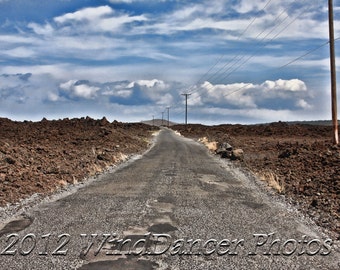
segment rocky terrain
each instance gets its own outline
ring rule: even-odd
[[[56,190],[69,184],[74,184],[86,178],[104,170],[108,167],[127,158],[128,154],[137,153],[147,149],[152,132],[157,129],[145,124],[135,123],[108,122],[106,118],[95,120],[88,117],[79,119],[67,119],[51,121],[44,119],[39,122],[15,122],[8,119],[0,118],[0,207],[10,203],[14,203],[35,193],[49,194]]]
[[[68,119],[49,121],[45,119],[39,122],[15,122],[8,119],[0,118],[0,206],[17,202],[34,194],[49,194],[65,186],[79,182],[90,176],[101,172],[110,166],[125,159],[128,155],[142,152],[148,148],[151,134],[159,128],[141,123],[123,123],[115,121],[111,123],[105,119],[95,120],[88,117],[79,119]],[[187,137],[197,139],[205,137],[205,142],[223,156],[224,151],[218,151],[227,143],[235,149],[243,149],[242,158],[235,158],[237,163],[253,172],[261,179],[265,180],[288,200],[314,219],[316,223],[334,232],[340,240],[340,147],[333,146],[331,140],[331,127],[325,126],[279,123],[264,125],[224,125],[214,126],[192,125],[176,125],[171,127]]]
[[[185,128],[184,124],[171,127],[178,131],[184,136],[202,140],[210,143],[210,148],[216,153],[226,153],[219,149],[227,143],[235,149],[243,149],[243,155],[242,160],[235,161],[255,173],[260,179],[264,180],[278,192],[284,195],[285,199],[294,204],[313,219],[319,225],[335,233],[336,237],[340,240],[340,147],[333,145],[331,140],[332,128],[328,126],[323,126],[296,124],[290,124],[280,122],[264,125],[221,125],[217,126],[189,125]],[[218,146],[215,152],[214,145]]]

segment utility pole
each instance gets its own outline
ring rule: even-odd
[[[188,96],[192,94],[186,93],[185,93],[181,95],[185,96],[186,101],[185,102],[185,125],[187,125],[187,118],[188,120],[187,115],[187,104]]]
[[[333,133],[333,142],[336,146],[339,142],[338,133],[337,100],[336,78],[335,50],[334,41],[334,27],[333,6],[333,0],[328,0],[329,25],[329,33],[330,53],[330,57],[331,79],[331,91],[332,107],[332,111]]]
[[[168,127],[170,126],[169,115],[169,111],[170,107],[166,107],[167,111],[167,115]]]
[[[152,115],[153,119],[152,124],[152,126],[155,126],[154,115]]]

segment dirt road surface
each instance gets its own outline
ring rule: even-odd
[[[152,148],[140,158],[121,165],[115,172],[102,175],[99,179],[71,194],[50,202],[37,205],[14,219],[0,225],[0,269],[198,269],[338,269],[340,260],[338,244],[295,210],[272,195],[267,193],[250,177],[227,162],[211,156],[203,146],[191,140],[178,136],[172,131],[165,129],[160,132]]]

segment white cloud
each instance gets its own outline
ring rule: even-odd
[[[184,99],[180,94],[185,87],[176,83],[157,79],[130,81],[109,81],[103,83],[88,81],[71,80],[57,83],[57,79],[43,74],[39,75],[20,74],[0,76],[0,104],[2,115],[6,115],[6,110],[17,117],[22,113],[24,118],[32,114],[33,107],[38,120],[53,113],[54,117],[79,117],[87,115],[93,117],[105,115],[114,119],[126,121],[138,121],[149,118],[148,113],[155,114],[159,113],[160,117],[166,106],[171,106],[171,116],[173,120],[182,121],[184,106]],[[189,122],[196,118],[204,123],[240,122],[246,123],[311,119],[321,119],[325,115],[324,110],[313,106],[309,99],[308,90],[304,90],[303,82],[293,78],[293,80],[266,81],[261,84],[250,84],[242,83],[214,85],[206,82],[191,95],[188,100],[189,106]],[[266,105],[273,101],[284,105],[277,108]],[[146,100],[145,104],[143,100],[136,99],[141,93]],[[230,91],[235,91],[245,86],[242,90],[229,95]],[[297,85],[301,86],[298,90]]]
[[[134,68],[129,65],[121,65],[117,68],[110,66],[97,66],[85,65],[81,66],[76,64],[56,64],[54,65],[32,65],[12,66],[0,67],[0,74],[8,73],[7,74],[25,73],[30,70],[34,72],[35,75],[51,75],[54,79],[62,82],[66,82],[75,78],[80,78],[103,83],[113,81],[118,81],[127,79],[131,81],[137,77],[141,77],[145,76],[145,71],[149,71],[153,64],[137,65]],[[159,75],[161,76],[165,67],[160,70]]]
[[[202,99],[200,94],[197,92],[195,92],[190,95],[190,98],[188,98],[188,106],[198,106],[203,105]]]
[[[52,35],[54,31],[53,27],[48,23],[44,24],[46,25],[42,25],[35,23],[29,23],[28,26],[30,28],[37,34],[40,35]]]
[[[55,102],[59,100],[60,100],[60,98],[58,94],[51,92],[48,94],[48,100],[53,101],[51,102]]]
[[[127,87],[130,88],[134,87],[135,83],[136,84],[140,86],[144,86],[148,88],[157,88],[159,90],[163,90],[168,88],[168,85],[165,84],[164,81],[158,80],[159,79],[155,79],[151,80],[138,80],[130,83]]]
[[[234,106],[249,107],[256,107],[255,102],[251,96],[244,94],[245,93],[237,90],[244,89],[254,89],[254,84],[238,83],[224,85],[224,84],[213,85],[209,82],[205,82],[201,87],[205,91],[203,95],[202,101],[211,103],[215,104],[219,104],[228,103]]]
[[[264,82],[261,86],[262,87],[264,91],[307,91],[307,87],[305,83],[302,81],[298,79],[285,80],[279,79],[280,80],[272,81],[268,80]]]
[[[4,43],[13,44],[17,43],[21,44],[22,43],[24,45],[33,44],[40,41],[41,40],[35,37],[32,37],[24,35],[21,36],[19,35],[0,34],[0,38],[3,44]]]
[[[128,88],[127,85],[126,81],[125,83],[120,83],[113,86],[105,86],[103,91],[102,94],[102,95],[107,96],[112,96],[124,98],[128,98],[133,94],[133,90]]]
[[[290,39],[327,38],[327,20],[323,19],[321,21],[314,16],[317,11],[320,11],[320,3],[313,2],[294,8],[296,1],[273,1],[266,7],[264,12],[257,15],[257,19],[253,21],[254,17],[245,15],[242,13],[252,12],[256,12],[262,9],[268,1],[267,0],[247,1],[249,0],[237,1],[237,5],[227,4],[222,1],[210,1],[205,2],[185,5],[169,14],[161,15],[154,19],[153,24],[143,25],[137,28],[136,33],[148,33],[171,34],[183,31],[193,31],[208,28],[223,30],[227,32],[222,35],[231,40],[239,39],[245,41],[250,38],[259,40],[263,39],[268,41],[275,37],[275,39]],[[231,10],[235,10],[239,12],[238,16],[227,16]],[[335,21],[337,31],[340,35],[340,21]],[[245,28],[247,31],[240,39],[240,34],[244,32]],[[222,17],[222,12],[227,15]],[[280,34],[276,37],[279,32]]]
[[[257,16],[256,20],[250,16],[242,16],[242,13],[252,12],[256,12],[262,9],[268,1],[262,0],[251,1],[246,0],[242,1],[237,1],[237,5],[224,1],[207,1],[199,3],[191,3],[175,10],[170,14],[161,14],[155,18],[152,24],[143,25],[137,28],[136,33],[148,33],[171,34],[183,31],[193,31],[208,28],[223,30],[227,32],[221,36],[233,40],[238,39],[241,33],[251,25],[241,40],[252,38],[270,40],[280,31],[279,38],[314,38],[323,37],[327,38],[327,31],[324,31],[327,21],[321,22],[315,19],[312,12],[318,9],[318,5],[314,3],[310,3],[295,10],[293,5],[297,1],[273,1],[266,7],[265,11]],[[227,16],[235,10],[240,13],[238,17],[232,16]],[[278,26],[276,30],[270,33],[275,26]],[[281,25],[285,17],[287,17],[286,21]],[[281,32],[286,26],[286,30]],[[221,14],[227,15],[222,17]]]
[[[71,52],[78,51],[82,56],[84,51],[95,50],[99,51],[101,50],[116,49],[119,41],[109,38],[101,36],[94,37],[78,36],[56,36],[53,40],[53,46],[59,51],[63,50],[66,51],[73,51]],[[92,56],[96,57],[97,55]]]
[[[27,58],[31,57],[35,55],[35,52],[29,48],[23,47],[22,46],[8,50],[3,51],[2,54],[12,57],[19,58]]]
[[[302,99],[301,99],[297,101],[297,106],[303,109],[309,109],[313,108],[313,106],[309,104],[309,103]]]
[[[64,83],[61,83],[59,87],[63,90],[70,91],[74,85],[77,81],[78,80],[71,80]]]
[[[86,20],[90,21],[93,20],[97,20],[102,17],[106,15],[109,15],[113,13],[113,9],[111,7],[107,6],[99,6],[101,7],[97,7],[85,8],[80,10],[73,13],[68,13],[61,16],[55,17],[54,20],[55,22],[63,24],[69,21],[81,21]]]
[[[174,100],[172,91],[173,91],[172,85],[164,82],[164,81],[156,79],[151,79],[153,80],[141,80],[133,81],[126,87],[129,88],[134,89],[134,91],[140,91],[145,97],[159,105],[167,105],[171,104]]]
[[[113,4],[120,3],[132,3],[133,1],[137,1],[135,0],[109,0],[109,2]]]
[[[11,89],[20,88],[27,83],[22,79],[20,74],[15,75],[13,74],[9,75],[7,74],[5,75],[1,75],[0,78],[0,91],[4,92],[7,89]]]
[[[31,107],[32,110],[41,110],[44,100],[56,99],[57,98],[50,93],[55,93],[55,85],[52,78],[50,76],[42,75],[44,76],[27,73],[25,74],[10,74],[0,75],[0,107],[6,108],[15,115],[16,114],[20,114],[20,107],[19,111],[15,111],[14,107],[18,106],[22,106]]]
[[[160,96],[158,100],[157,99],[156,104],[160,105],[167,106],[170,104],[172,104],[174,100],[173,96],[169,93],[166,94],[161,96]]]
[[[85,98],[87,99],[95,97],[98,90],[99,92],[100,88],[96,87],[93,87],[83,84],[81,85],[74,86],[74,94],[79,97]]]
[[[114,11],[111,7],[107,6],[101,6],[97,7],[86,8],[82,9],[73,13],[68,13],[64,15],[60,16],[54,18],[54,21],[62,25],[59,29],[60,32],[69,35],[71,35],[75,33],[79,34],[79,32],[89,33],[94,32],[96,35],[101,32],[115,32],[119,30],[123,25],[137,21],[146,21],[147,19],[145,15],[131,16],[128,14],[119,14]],[[69,27],[69,23],[74,24],[72,28]]]
[[[244,108],[257,108],[269,106],[275,106],[272,104],[273,100],[282,103],[279,105],[291,109],[295,109],[297,105],[299,107],[308,108],[308,103],[302,99],[304,97],[308,97],[307,87],[305,83],[298,79],[284,80],[280,79],[275,81],[268,80],[261,84],[244,83],[222,84],[214,85],[208,82],[203,83],[198,89],[201,93],[199,103],[221,105]],[[299,101],[296,100],[300,97]]]
[[[65,91],[70,93],[72,95],[71,96],[83,98],[87,99],[91,99],[95,97],[96,97],[97,92],[101,89],[99,87],[91,86],[84,83],[79,83],[79,81],[75,80],[70,80],[70,81],[63,83],[60,84],[60,89],[65,90]]]
[[[112,95],[124,98],[127,98],[131,96],[133,92],[134,91],[128,90],[117,90],[119,91],[115,91]]]
[[[246,0],[240,0],[242,1],[237,1],[239,2],[235,5],[234,9],[240,13],[243,13],[252,12],[260,10],[264,7],[266,2],[269,2],[266,0],[254,0],[250,1]]]
[[[136,21],[146,21],[147,19],[144,15],[140,16],[136,16],[122,15],[122,16],[110,18],[106,18],[101,20],[96,23],[95,27],[98,27],[94,29],[96,29],[100,31],[105,31],[109,32],[114,31],[120,28],[122,25]]]
[[[172,14],[171,15],[169,19],[171,19],[174,21],[178,21],[178,20],[182,21],[187,19],[191,19],[194,13],[198,12],[202,12],[203,7],[200,5],[192,5],[190,6],[185,6],[181,9],[177,10]]]
[[[211,124],[230,123],[247,123],[251,124],[258,123],[264,123],[280,121],[307,120],[324,119],[323,116],[313,114],[313,112],[309,110],[297,110],[293,111],[289,110],[277,110],[261,108],[245,109],[237,109],[239,110],[232,109],[210,108],[200,108],[200,114],[204,119],[204,121]],[[244,120],[240,121],[240,116]]]

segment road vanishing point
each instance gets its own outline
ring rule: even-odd
[[[165,128],[156,136],[153,146],[140,157],[121,164],[111,172],[102,175],[67,195],[37,204],[8,221],[4,222],[0,228],[0,269],[78,269],[82,270],[99,269],[162,269],[166,270],[183,269],[340,269],[339,243],[330,237],[308,219],[303,217],[295,208],[287,204],[277,195],[269,191],[250,174],[227,161],[214,156],[202,145],[192,140],[180,136],[171,130]]]

